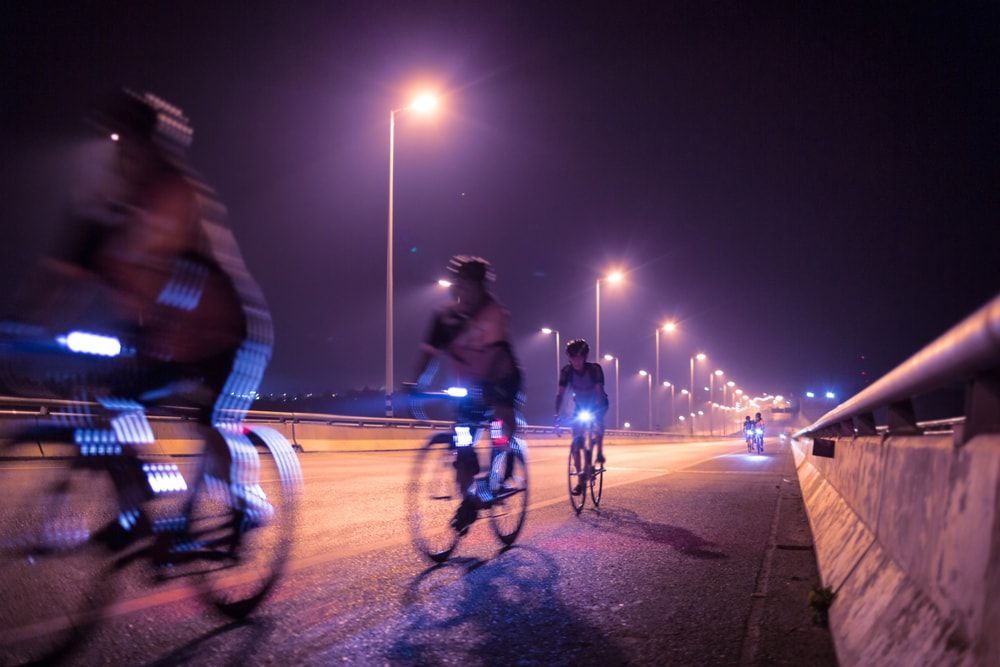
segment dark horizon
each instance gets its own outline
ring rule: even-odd
[[[673,7],[636,3],[610,13],[599,6],[498,4],[487,9],[452,3],[277,7],[107,3],[96,6],[24,5],[4,9],[1,199],[6,203],[0,267],[7,286],[23,282],[50,241],[69,196],[75,147],[86,141],[86,105],[119,85],[155,92],[186,110],[196,129],[191,161],[220,192],[248,265],[270,300],[277,347],[260,393],[375,387],[384,383],[384,303],[388,117],[422,83],[446,92],[442,116],[432,121],[399,117],[396,148],[396,379],[408,380],[432,309],[445,302],[435,283],[452,253],[474,253],[495,262],[498,295],[511,311],[515,348],[526,370],[531,414],[544,415],[553,399],[555,363],[552,339],[537,333],[542,325],[560,329],[563,339],[594,336],[594,280],[613,266],[628,272],[626,284],[602,292],[602,350],[622,355],[622,403],[642,407],[646,390],[636,371],[653,365],[653,331],[659,322],[676,318],[680,333],[664,340],[664,378],[686,386],[688,356],[704,350],[712,364],[755,394],[834,390],[840,398],[889,370],[998,292],[1000,111],[998,7],[788,7],[783,10],[735,5]],[[0,305],[9,312],[14,289],[7,289]]]

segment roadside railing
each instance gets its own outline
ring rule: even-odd
[[[961,429],[960,442],[966,442],[979,433],[1000,433],[1000,294],[965,319],[870,386],[839,405],[811,425],[796,433],[796,437],[808,436],[869,435],[885,432],[891,434],[917,434]],[[924,422],[916,421],[913,398],[962,383],[966,385],[964,417]],[[874,412],[884,408],[888,410],[887,424],[876,426]]]
[[[318,413],[251,410],[246,413],[246,420],[253,423],[308,424],[368,428],[425,429],[430,430],[450,427],[453,422],[445,420],[415,419],[342,415]],[[79,414],[79,408],[98,405],[94,403],[59,399],[0,397],[0,418],[34,417],[57,416],[63,414]],[[178,407],[168,407],[160,411],[155,408],[148,410],[148,417],[154,421],[185,421],[194,419],[197,412],[196,408]],[[649,438],[658,437],[668,437],[682,440],[692,438],[687,435],[626,429],[606,429],[604,434],[619,437]],[[521,425],[518,430],[526,435],[538,435],[553,434],[553,426],[531,425]],[[697,438],[704,439],[705,435],[696,435]]]

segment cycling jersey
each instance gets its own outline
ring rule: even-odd
[[[495,299],[489,294],[474,313],[468,314],[453,306],[446,308],[435,315],[424,344],[428,351],[443,351],[450,363],[450,380],[461,386],[475,385],[488,390],[484,392],[489,404],[513,406],[521,387],[521,372],[509,340],[509,312]]]
[[[603,412],[607,410],[609,402],[607,395],[603,390],[598,391],[598,384],[603,388],[604,380],[603,368],[597,363],[585,362],[582,372],[577,373],[571,364],[567,364],[561,369],[559,379],[559,387],[564,388],[568,387],[572,390],[577,408],[584,406]]]

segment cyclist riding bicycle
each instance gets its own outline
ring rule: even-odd
[[[754,426],[750,416],[747,415],[743,424],[743,430],[746,441],[749,447],[750,440],[753,434],[753,430]]]
[[[104,387],[94,389],[81,378],[74,398],[102,399],[102,394],[134,407],[117,416],[141,427],[116,427],[112,419],[112,430],[125,452],[123,465],[140,469],[137,453],[153,441],[143,407],[167,399],[199,408],[196,421],[210,456],[208,474],[224,483],[236,508],[267,510],[248,488],[257,481],[257,452],[243,431],[242,421],[254,398],[272,349],[272,321],[263,295],[245,267],[236,240],[225,224],[225,209],[212,190],[191,171],[184,156],[194,134],[184,112],[153,95],[121,91],[94,114],[93,124],[114,149],[110,183],[72,214],[75,237],[62,252],[47,261],[41,287],[42,319],[81,320],[89,327],[120,338],[135,352],[127,364],[114,371]],[[101,536],[113,546],[125,544],[150,527],[140,508],[147,495],[140,487],[144,474],[125,475],[136,488],[117,488],[121,515]]]
[[[492,409],[494,422],[499,422],[499,432],[493,435],[494,443],[509,442],[517,430],[516,405],[521,391],[522,374],[510,341],[508,312],[489,290],[488,284],[496,278],[488,261],[479,257],[458,255],[451,259],[447,268],[454,276],[450,291],[455,302],[434,315],[426,339],[420,346],[421,354],[418,364],[418,385],[425,387],[436,368],[432,361],[439,356],[446,361],[447,380],[450,386],[461,386],[480,397],[484,407]],[[478,458],[472,448],[462,448],[455,463],[457,484],[463,493],[463,500],[452,522],[453,529],[462,534],[477,518],[480,502],[470,487],[480,468]]]
[[[560,414],[567,387],[571,388],[575,402],[572,429],[573,440],[571,444],[578,481],[573,491],[573,495],[580,495],[585,487],[587,475],[581,463],[581,451],[587,430],[592,429],[593,442],[597,449],[597,464],[605,463],[603,451],[604,418],[609,406],[609,399],[604,390],[604,374],[600,364],[587,362],[590,349],[588,343],[582,339],[576,339],[569,342],[565,349],[570,362],[561,369],[555,406],[556,412],[555,420],[557,435],[560,427]],[[589,413],[592,421],[586,424],[579,418],[583,412]]]

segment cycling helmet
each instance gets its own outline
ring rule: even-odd
[[[495,280],[495,275],[489,262],[481,257],[466,255],[455,255],[448,263],[447,270],[459,278],[465,279],[480,284]]]
[[[123,88],[102,104],[93,114],[93,121],[100,131],[145,143],[151,144],[164,151],[177,155],[181,154],[190,146],[193,136],[193,130],[189,120],[179,108],[148,92],[141,95]]]
[[[754,414],[756,419],[760,419],[761,418],[761,414],[762,413],[758,412]]]
[[[566,351],[567,355],[572,357],[581,355],[585,357],[589,355],[590,347],[586,340],[582,339],[575,339],[566,344]]]

